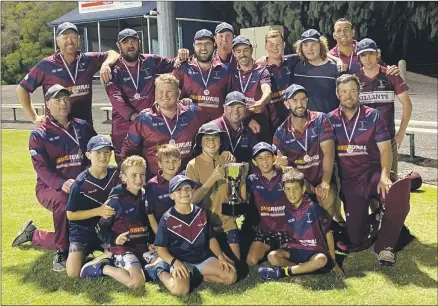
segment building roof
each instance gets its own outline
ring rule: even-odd
[[[141,7],[113,10],[98,12],[79,14],[79,7],[73,10],[57,19],[50,22],[48,26],[57,26],[62,23],[67,21],[76,24],[89,23],[93,22],[113,20],[133,18],[148,15],[150,11],[156,9],[156,1],[143,1]]]

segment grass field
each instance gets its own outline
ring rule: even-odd
[[[183,298],[171,297],[161,285],[148,283],[141,289],[131,291],[109,278],[94,280],[70,280],[65,273],[52,272],[53,251],[37,249],[27,246],[19,248],[11,248],[11,242],[23,223],[31,218],[40,228],[53,229],[51,214],[38,204],[34,192],[36,178],[28,152],[28,131],[2,130],[2,304],[177,304],[336,304],[437,304],[437,188],[422,187],[420,191],[411,195],[411,210],[406,223],[417,239],[398,254],[397,265],[391,268],[379,267],[372,253],[368,251],[357,253],[347,258],[344,264],[347,276],[342,278],[331,275],[302,276],[277,282],[263,283],[258,280],[256,269],[251,269],[249,275],[243,280],[230,287],[225,287],[204,283],[194,292]]]

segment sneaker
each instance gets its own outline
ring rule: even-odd
[[[52,270],[56,272],[60,272],[66,269],[66,262],[68,254],[69,253],[59,250],[57,250],[53,262],[53,268]]]
[[[387,248],[383,250],[378,254],[376,252],[376,256],[379,261],[380,265],[385,266],[391,266],[395,264],[396,262],[395,255],[392,251],[392,248]]]
[[[170,265],[168,264],[159,257],[156,260],[151,263],[145,265],[144,267],[144,271],[147,276],[153,281],[154,281],[159,278],[159,276],[162,272],[169,271],[170,271]]]
[[[80,272],[80,276],[82,279],[89,278],[94,278],[103,276],[103,267],[108,264],[110,264],[111,259],[112,257],[112,253],[106,252],[101,255],[97,257],[93,260],[85,264],[82,268]]]
[[[270,268],[272,267],[260,267],[258,270],[259,276],[262,281],[272,280],[276,280],[282,278],[283,276],[281,273],[280,268],[278,267]]]
[[[30,220],[25,223],[24,224],[22,228],[17,235],[13,241],[12,243],[12,247],[20,245],[26,242],[32,241],[34,231],[37,229],[33,222],[33,220]]]

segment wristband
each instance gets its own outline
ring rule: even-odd
[[[171,262],[170,265],[173,266],[177,259],[174,257]]]

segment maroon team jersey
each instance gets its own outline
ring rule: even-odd
[[[223,114],[223,105],[225,98],[229,91],[230,85],[230,81],[229,66],[222,63],[217,59],[213,59],[211,68],[212,69],[206,72],[202,72],[199,67],[195,58],[191,58],[188,62],[183,62],[179,68],[174,70],[173,74],[179,81],[179,87],[181,90],[181,97],[187,97],[200,107],[205,109],[209,114],[206,122],[217,118]]]
[[[343,53],[339,50],[338,45],[337,45],[332,49],[329,52],[329,54],[336,57],[341,59],[343,63],[343,64],[348,65],[348,70],[345,72],[352,74],[356,72],[360,69],[361,66],[359,58],[357,55],[357,41],[353,41],[353,52],[349,55],[348,56]]]
[[[338,166],[340,169],[340,176],[341,180],[352,180],[357,179],[370,171],[381,170],[380,153],[377,144],[384,141],[390,141],[390,137],[384,121],[381,117],[378,110],[361,105],[355,115],[349,121],[339,108],[333,111],[329,114],[329,118],[333,126],[336,139],[336,148],[338,160]],[[347,140],[351,136],[351,141]]]
[[[89,161],[84,155],[88,142],[95,134],[86,121],[79,119],[72,119],[69,123],[67,129],[62,128],[49,114],[41,126],[31,132],[29,142],[29,150],[34,168],[37,174],[37,190],[40,188],[51,188],[55,190],[60,190],[64,182],[69,179],[74,179],[89,165]]]
[[[19,84],[29,93],[33,93],[38,87],[42,86],[44,95],[52,85],[59,84],[67,88],[71,93],[70,99],[72,104],[71,111],[71,115],[76,118],[84,119],[92,126],[92,84],[93,76],[100,68],[107,56],[107,53],[90,52],[84,53],[77,50],[77,58],[68,67],[64,64],[62,56],[58,50],[56,53],[39,61],[29,72]],[[47,107],[45,112],[48,113]]]
[[[168,73],[172,72],[175,59],[169,59],[150,54],[142,54],[139,56],[140,66],[132,67],[125,65],[123,58],[119,58],[112,70],[112,80],[107,84],[106,91],[113,108],[112,113],[112,133],[118,135],[127,134],[130,126],[130,117],[134,114],[138,113],[144,109],[151,108],[155,100],[155,79],[157,74]]]
[[[362,67],[355,75],[360,79],[360,89],[359,102],[364,105],[379,110],[381,116],[385,122],[392,139],[395,135],[394,107],[395,95],[399,95],[408,90],[409,88],[400,76],[386,74],[387,68],[379,65],[379,71],[377,75],[371,79],[366,76]]]
[[[288,165],[300,170],[304,175],[306,180],[314,186],[320,184],[323,176],[323,166],[322,164],[324,155],[321,149],[320,144],[326,141],[335,139],[332,126],[326,114],[318,112],[308,111],[307,120],[304,133],[300,133],[293,128],[291,123],[292,115],[276,130],[274,137],[273,142],[277,147],[288,159]],[[307,155],[305,149],[306,145],[307,138]]]
[[[234,67],[238,66],[237,65],[237,61],[232,52],[231,51],[227,57],[228,58],[223,59],[218,55],[217,48],[213,53],[213,58],[223,63],[224,64],[230,65]]]

